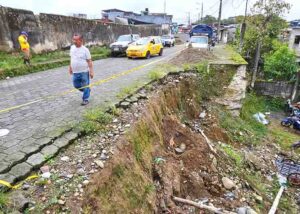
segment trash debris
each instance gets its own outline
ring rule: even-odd
[[[204,111],[200,113],[199,118],[204,119],[206,115],[206,112]]]
[[[7,129],[0,129],[0,137],[6,136],[10,131]]]
[[[253,117],[254,117],[256,121],[260,122],[260,123],[265,125],[269,124],[269,122],[266,118],[266,117],[263,113],[259,112],[253,115]]]
[[[155,163],[158,164],[162,162],[163,162],[167,161],[163,158],[161,157],[156,157],[154,160]]]
[[[50,172],[46,172],[41,175],[42,178],[46,178],[47,179],[51,177],[51,173]]]

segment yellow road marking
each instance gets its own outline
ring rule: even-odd
[[[83,89],[88,87],[97,86],[110,81],[117,78],[128,74],[138,70],[142,69],[151,65],[159,62],[164,60],[169,57],[175,55],[183,50],[182,48],[181,50],[177,51],[174,53],[170,55],[143,65],[124,71],[120,73],[115,74],[107,78],[99,80],[90,84],[90,85],[80,88],[78,89]],[[47,99],[52,99],[63,96],[79,90],[74,88],[75,89],[68,90],[64,92],[54,95],[44,97],[30,102],[19,105],[18,105],[0,110],[0,114],[3,113],[13,110],[21,108]]]
[[[33,175],[26,178],[26,179],[19,183],[15,185],[11,185],[9,182],[2,180],[0,180],[0,184],[9,188],[14,189],[19,189],[25,181],[27,181],[33,179],[38,178],[38,175]]]

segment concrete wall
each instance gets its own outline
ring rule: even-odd
[[[286,99],[291,97],[293,89],[294,84],[286,82],[271,82],[257,81],[255,84],[254,90],[259,94],[262,95],[274,97],[280,97]],[[299,94],[299,90],[298,93],[296,94]]]
[[[134,26],[111,24],[104,24],[96,21],[59,15],[45,14],[34,15],[31,11],[2,7],[0,7],[0,51],[5,51],[7,52],[19,49],[19,45],[17,41],[20,32],[25,29],[29,34],[29,41],[34,52],[38,53],[44,51],[60,49],[69,47],[71,44],[72,35],[75,33],[79,33],[83,35],[85,39],[86,45],[98,44],[99,45],[107,45],[116,40],[119,35],[133,33],[138,33],[142,36],[157,35],[167,34],[170,29],[157,25],[150,25]]]

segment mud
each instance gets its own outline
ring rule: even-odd
[[[211,60],[215,58],[215,57],[212,51],[209,51],[201,49],[192,48],[188,48],[181,52],[181,54],[173,58],[170,62],[172,64],[179,66],[181,66],[185,64],[189,64],[200,63],[202,62]]]

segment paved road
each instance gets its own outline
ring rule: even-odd
[[[81,98],[81,93],[72,90],[71,78],[68,74],[67,67],[53,69],[20,77],[13,78],[9,80],[0,81],[0,129],[6,129],[11,130],[9,134],[0,138],[0,179],[7,178],[7,174],[18,177],[15,172],[21,170],[25,167],[32,167],[34,161],[28,163],[28,157],[36,152],[59,136],[67,124],[80,120],[82,113],[87,108],[80,106]],[[114,103],[119,100],[115,97],[121,89],[134,83],[141,81],[149,81],[147,74],[155,64],[168,60],[185,47],[181,45],[173,48],[166,48],[163,57],[154,57],[148,60],[129,60],[126,58],[110,58],[94,62],[95,72],[94,83],[101,83],[93,87],[89,107],[98,106],[108,102]],[[109,78],[114,75],[129,70],[133,71],[125,75],[112,79],[107,82],[101,82],[101,80]],[[146,66],[141,68],[142,64]],[[65,91],[66,94],[62,95]]]

